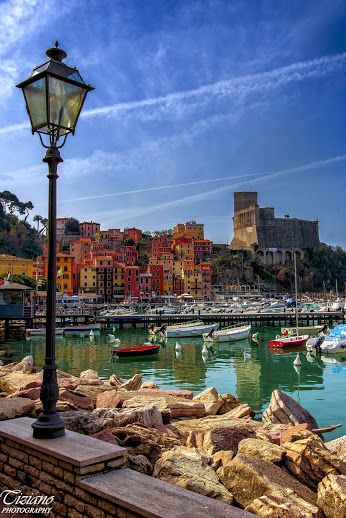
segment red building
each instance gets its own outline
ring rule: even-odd
[[[121,248],[121,251],[124,255],[124,263],[130,266],[135,266],[138,261],[138,252],[135,246],[132,246],[128,245],[130,246],[125,246]]]
[[[194,240],[194,257],[195,261],[200,260],[202,260],[211,255],[213,242],[209,240],[203,239],[200,240]]]
[[[96,234],[96,233],[100,232],[100,225],[101,224],[90,221],[92,222],[83,222],[79,224],[81,237],[90,237],[94,238]]]
[[[170,247],[170,244],[167,237],[165,236],[160,236],[158,237],[154,237],[152,240],[152,249],[151,256],[154,258],[158,258],[162,253],[164,248]]]
[[[139,272],[140,268],[137,266],[125,266],[125,289],[124,293],[126,298],[139,298],[140,294],[140,283]]]
[[[145,268],[140,270],[139,278],[140,280],[140,295],[141,299],[148,300],[152,299],[152,274],[146,271],[146,269]]]
[[[149,273],[151,273],[152,277],[152,291],[155,292],[155,296],[159,296],[163,295],[164,283],[164,274],[163,265],[161,264],[159,265],[149,265],[148,268]]]
[[[142,239],[142,232],[141,230],[134,227],[130,228],[125,228],[124,231],[124,239],[134,239],[132,240],[136,243]]]

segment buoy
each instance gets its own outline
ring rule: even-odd
[[[258,342],[258,337],[259,333],[257,332],[253,334],[252,333],[251,339],[252,341],[257,342]]]
[[[203,344],[202,353],[202,355],[208,355],[208,349],[205,344]]]
[[[302,365],[302,361],[301,363],[299,352],[298,352],[296,357],[293,363],[294,366],[300,366]]]
[[[112,334],[108,334],[108,337],[111,342],[113,342],[115,340],[115,336]]]
[[[176,342],[175,346],[175,350],[178,351],[180,351],[182,348],[181,344],[178,342]]]
[[[94,337],[94,334],[92,328],[89,333],[90,338],[91,337]]]
[[[251,357],[251,353],[246,351],[244,351],[243,354],[245,360],[250,359]]]

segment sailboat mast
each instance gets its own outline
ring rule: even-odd
[[[294,261],[294,265],[295,285],[295,303],[296,323],[296,334],[298,337],[299,331],[298,326],[299,328],[298,315],[298,292],[297,273],[296,254],[295,250],[294,252],[293,250]]]

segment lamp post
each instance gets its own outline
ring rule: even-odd
[[[16,86],[23,91],[33,134],[38,133],[41,143],[47,150],[43,161],[48,164],[49,191],[48,196],[48,250],[47,301],[45,360],[40,396],[42,404],[42,410],[38,418],[32,425],[34,438],[41,439],[49,439],[61,437],[65,434],[64,423],[56,409],[59,392],[57,380],[57,366],[55,362],[56,293],[56,183],[58,176],[57,172],[58,164],[63,161],[59,150],[65,143],[68,133],[75,133],[76,124],[87,94],[93,88],[84,82],[77,69],[70,67],[61,61],[67,57],[66,52],[58,47],[58,41],[55,46],[46,51],[49,60],[34,69],[28,78]]]

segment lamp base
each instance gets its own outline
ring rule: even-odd
[[[61,437],[65,435],[65,426],[64,422],[61,418],[56,410],[42,410],[42,411],[37,420],[31,425],[33,429],[33,437],[37,439],[53,439]]]

